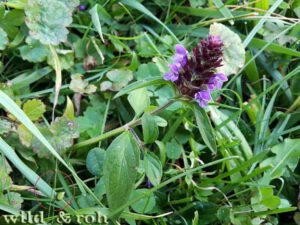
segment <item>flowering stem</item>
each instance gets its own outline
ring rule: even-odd
[[[133,128],[141,124],[141,117],[140,119],[134,120],[118,128],[114,129],[96,137],[86,140],[76,144],[69,149],[70,150],[77,150],[86,146],[94,144],[100,141],[104,140],[108,138],[119,134],[129,129],[129,128]],[[151,115],[155,115],[158,114],[167,108],[177,100],[175,99],[171,99],[163,105],[155,110],[151,112]]]

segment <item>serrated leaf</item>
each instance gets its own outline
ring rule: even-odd
[[[83,80],[83,75],[79,74],[75,74],[71,76],[71,80],[72,79],[69,87],[70,89],[77,93],[84,94],[91,94],[95,92],[96,92],[97,87],[94,85],[89,85],[89,83],[87,81]]]
[[[30,62],[40,62],[45,61],[48,55],[49,55],[49,51],[48,47],[47,47],[42,44],[37,40],[36,40],[29,37],[26,40],[27,45],[25,45],[19,48],[22,59],[26,60]]]
[[[6,33],[0,26],[0,50],[4,50],[6,45],[8,44],[8,38]]]
[[[88,156],[87,154],[86,165],[88,170],[92,175],[97,176],[99,177],[103,175],[103,166],[106,152],[103,149],[99,148],[93,148],[93,149],[89,151]]]
[[[219,23],[215,23],[210,26],[210,32],[209,30],[210,35],[219,35],[224,44],[223,48],[224,52],[223,59],[223,66],[222,66],[217,69],[219,73],[220,72],[223,73],[228,76],[228,75],[235,74],[244,66],[245,60],[245,50],[242,44],[240,37],[235,33],[225,26]]]
[[[55,119],[55,121],[51,124],[50,128],[43,126],[40,125],[39,129],[43,135],[55,148],[55,149],[58,153],[62,153],[65,149],[72,146],[75,138],[78,138],[79,136],[77,125],[75,122],[65,117],[60,117]],[[43,158],[47,158],[51,156],[51,155],[43,145],[41,145],[40,141],[35,138],[33,138],[32,143],[33,150],[37,153],[38,157]]]
[[[29,0],[27,5],[25,9],[26,19],[26,24],[29,28],[30,34],[32,37],[38,40],[43,44],[57,45],[62,42],[66,41],[67,37],[68,31],[66,27],[71,24],[72,20],[72,10],[66,6],[64,2],[57,0],[38,0],[40,1],[33,0]]]
[[[90,98],[91,106],[89,106],[83,114],[84,115],[77,118],[76,117],[76,122],[78,125],[78,131],[81,133],[87,132],[87,133],[90,137],[94,137],[98,135],[100,135],[103,124],[103,116],[105,112],[106,105],[104,101],[95,95],[91,95]]]
[[[155,120],[154,116],[150,115],[149,113],[145,113],[142,118],[142,123],[143,133],[144,141],[147,145],[148,144],[155,142],[157,139],[159,134],[159,130]]]
[[[38,121],[43,115],[46,111],[46,108],[44,104],[41,100],[33,99],[34,100],[29,100],[25,102],[22,108],[26,115],[33,121]]]
[[[72,146],[73,142],[73,138],[74,139],[79,137],[79,133],[77,131],[77,125],[75,122],[64,117],[58,117],[60,118],[56,118],[54,122],[51,124],[50,129],[54,136],[54,139],[57,141],[55,145],[59,147],[56,149],[64,149],[69,147]]]
[[[139,148],[132,135],[129,131],[126,131],[120,135],[111,143],[106,152],[106,155],[104,163],[104,176],[106,191],[110,213],[113,213],[116,218],[122,212],[115,212],[120,207],[126,204],[132,191],[133,190],[137,174],[137,170],[139,163]]]
[[[14,192],[10,192],[6,194],[5,193],[4,197],[8,204],[13,207],[17,209],[21,209],[22,204],[24,200],[23,199],[21,196],[21,194]]]
[[[128,97],[128,100],[130,104],[134,110],[135,111],[135,115],[137,116],[141,115],[144,110],[150,105],[150,98],[147,89],[143,88],[136,90],[131,92]]]
[[[152,153],[146,153],[144,157],[144,167],[146,175],[152,184],[155,186],[159,185],[161,181],[162,175],[162,165],[158,157]]]
[[[261,163],[261,167],[267,166],[268,165],[272,165],[273,167],[269,173],[267,174],[272,178],[276,178],[281,176],[287,171],[287,167],[292,171],[294,171],[298,163],[300,156],[300,139],[285,139],[283,143],[274,146],[271,150],[276,155],[267,159]]]
[[[12,181],[10,177],[6,171],[2,168],[0,170],[0,191],[2,194],[3,190],[6,190],[10,188],[12,184]]]

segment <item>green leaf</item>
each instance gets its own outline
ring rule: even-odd
[[[198,225],[199,223],[199,215],[198,211],[195,211],[194,213],[194,217],[192,223],[192,225]]]
[[[131,205],[131,207],[135,212],[140,213],[149,213],[155,207],[156,203],[155,197],[153,193],[146,189],[139,189],[133,191],[131,197],[130,195],[130,199],[133,199],[140,198],[138,201]]]
[[[38,121],[43,115],[46,111],[46,107],[42,101],[41,100],[33,99],[34,100],[29,100],[25,102],[22,108],[26,115],[33,121]]]
[[[60,63],[61,70],[69,70],[74,64],[74,53],[72,51],[60,52],[59,51],[59,49],[56,49],[57,53],[58,53],[60,53],[56,55],[59,57],[53,57],[53,53],[48,55],[47,59],[47,63],[55,69],[57,65],[55,64],[57,63],[56,60],[59,59],[59,63]]]
[[[285,139],[284,142],[272,147],[271,151],[276,155],[267,159],[261,163],[261,167],[267,166],[268,165],[272,165],[273,167],[269,173],[268,173],[271,177],[272,178],[276,178],[281,176],[287,171],[287,167],[292,171],[294,171],[298,163],[300,156],[300,139]]]
[[[110,213],[114,213],[120,207],[127,203],[131,193],[134,188],[135,181],[137,176],[137,170],[139,163],[139,148],[132,135],[128,130],[120,135],[111,143],[106,152],[106,155],[104,163],[104,175],[106,191],[108,202],[110,209]],[[121,212],[117,212],[116,215],[120,215]]]
[[[104,39],[103,37],[101,25],[100,18],[98,13],[98,9],[99,5],[97,4],[95,4],[95,5],[89,12],[92,18],[92,20],[93,24],[97,31],[100,36],[101,39],[104,44]]]
[[[29,29],[31,36],[35,39],[39,40],[42,44],[46,44],[57,45],[62,42],[66,41],[67,37],[68,31],[66,27],[71,24],[72,20],[72,13],[73,9],[65,5],[64,2],[57,0],[38,0],[40,1],[32,0],[28,0],[28,4],[25,9],[26,19],[26,23]]]
[[[78,130],[80,133],[87,132],[87,133],[90,137],[94,137],[100,135],[102,129],[103,123],[103,117],[105,113],[106,104],[105,104],[103,100],[99,98],[95,95],[91,95],[90,97],[90,101],[92,105],[87,108],[83,114],[84,115],[79,117],[75,120],[78,125]]]
[[[64,117],[68,119],[73,121],[75,118],[74,106],[72,101],[67,95],[67,105],[64,113],[63,116]]]
[[[24,14],[23,10],[12,10],[6,11],[4,7],[1,4],[0,7],[0,25],[7,34],[10,39],[14,39],[17,34],[18,34],[19,30],[19,26],[21,26],[24,22]]]
[[[181,152],[181,145],[178,144],[174,138],[172,141],[167,143],[166,145],[167,153],[168,158],[176,160],[180,158]]]
[[[0,168],[0,193],[1,193],[5,190],[9,189],[11,187],[12,183],[12,181],[10,177],[7,172],[6,172],[4,168]]]
[[[9,205],[17,209],[21,209],[21,206],[24,200],[23,199],[21,196],[21,194],[13,192],[10,192],[6,194],[5,193],[4,197]]]
[[[161,73],[158,66],[154,63],[150,62],[150,63],[140,65],[136,74],[137,80],[143,80],[150,77],[154,77],[158,76],[161,77]]]
[[[228,75],[235,74],[243,67],[245,60],[245,50],[242,44],[240,37],[235,33],[225,26],[219,23],[215,23],[210,26],[210,31],[208,32],[212,35],[219,35],[224,44],[223,51],[224,49],[223,62],[223,66],[219,67],[218,71],[223,73],[228,76]]]
[[[194,106],[194,111],[196,119],[198,129],[199,129],[201,136],[204,142],[213,153],[216,153],[217,148],[216,141],[212,126],[211,124],[208,116],[204,109],[199,107],[196,103]]]
[[[157,139],[159,134],[159,130],[157,125],[156,122],[155,117],[153,116],[149,113],[145,113],[142,118],[142,124],[144,141],[147,145],[148,144],[155,142]]]
[[[122,89],[124,87],[133,79],[133,75],[132,71],[125,69],[114,69],[116,70],[109,71],[106,75],[109,80],[110,81],[105,81],[101,83],[100,87],[101,91],[108,91],[106,90],[114,91],[118,91]]]
[[[47,47],[39,42],[40,41],[28,37],[26,40],[27,45],[25,45],[19,48],[22,59],[26,60],[30,62],[40,62],[45,61],[50,52],[49,51],[48,47]]]
[[[4,50],[6,45],[8,44],[8,38],[6,33],[0,26],[0,50]]]
[[[258,8],[264,10],[268,10],[269,6],[269,0],[259,0],[261,1],[257,1],[255,4],[255,8]]]
[[[128,97],[128,100],[130,104],[134,110],[135,111],[135,115],[137,116],[141,115],[148,106],[150,106],[150,98],[147,89],[143,88],[137,90],[135,90],[130,93]]]
[[[55,119],[55,121],[51,124],[50,128],[43,126],[40,125],[39,129],[40,131],[47,140],[54,146],[56,151],[61,154],[65,149],[72,146],[74,141],[74,139],[79,137],[79,133],[77,131],[77,124],[73,121],[65,117],[60,117]],[[37,153],[38,157],[43,158],[49,158],[51,154],[47,150],[40,142],[37,138],[33,138],[32,145],[33,150]]]
[[[144,167],[146,175],[152,184],[155,186],[159,185],[161,181],[162,177],[162,165],[160,159],[154,154],[150,152],[144,155]]]
[[[166,84],[169,82],[167,81],[166,81],[160,77],[151,77],[146,79],[134,82],[135,83],[130,84],[124,88],[119,91],[114,97],[114,99],[129,93],[130,92],[141,88],[146,87],[153,85],[157,85]]]
[[[8,132],[13,131],[12,127],[12,123],[7,120],[1,119],[0,122],[0,135],[3,134],[10,133]]]
[[[19,124],[18,126],[17,133],[22,144],[27,147],[30,147],[32,143],[33,137],[32,133],[22,124]]]
[[[86,163],[87,168],[89,172],[95,176],[97,176],[99,177],[103,175],[103,166],[105,158],[106,153],[103,149],[99,148],[92,148],[94,149],[90,150],[87,156]]]
[[[84,94],[91,94],[95,92],[96,92],[97,88],[95,85],[89,85],[88,81],[83,80],[83,75],[79,74],[75,74],[71,76],[71,82],[69,88],[75,92],[77,93]]]

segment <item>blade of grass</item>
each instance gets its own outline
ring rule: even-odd
[[[151,11],[150,11],[143,5],[139,2],[135,0],[121,0],[121,4],[122,2],[123,4],[131,7],[143,13],[148,16],[154,20],[166,29],[171,36],[173,37],[176,42],[180,43],[180,42],[173,32],[160,20],[154,15],[153,15]]]
[[[233,16],[230,10],[225,6],[221,0],[213,0],[213,1],[215,5],[225,18],[229,19],[230,24],[233,25],[234,25],[234,21],[233,20],[230,20],[231,19],[233,18]]]
[[[45,195],[51,199],[54,199],[56,194],[55,190],[54,190],[39,176],[31,169],[25,164],[23,162],[18,156],[12,148],[0,137],[0,150],[12,163],[30,182],[32,184],[40,191],[45,194]],[[72,214],[75,214],[75,211],[64,201],[62,200],[57,203],[61,206],[61,207],[66,209],[66,211]]]
[[[50,45],[49,47],[53,58],[56,75],[55,84],[55,94],[53,102],[52,119],[52,121],[54,121],[55,113],[55,109],[58,102],[59,93],[61,88],[62,83],[62,79],[61,66],[59,58],[56,51],[54,47]]]
[[[247,36],[243,43],[244,48],[246,48],[258,31],[260,30],[267,19],[277,8],[283,1],[284,0],[277,0],[272,6],[266,13],[263,18],[259,21],[249,34]]]
[[[84,187],[88,192],[94,198],[98,204],[102,206],[102,204],[88,186],[80,179],[75,170],[72,169],[71,165],[68,165],[47,140],[33,123],[21,109],[13,100],[2,91],[0,89],[0,104],[4,106],[4,108],[13,115],[39,140],[52,154],[60,162],[70,171],[76,181],[76,183],[80,186]]]

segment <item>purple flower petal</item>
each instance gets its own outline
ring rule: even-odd
[[[219,35],[211,35],[208,37],[208,41],[213,45],[217,45],[215,46],[222,45],[223,45],[223,43]]]
[[[169,72],[170,73],[167,73],[164,75],[164,79],[167,80],[174,82],[178,80],[178,74],[176,74]]]
[[[204,108],[205,107],[206,107],[208,103],[211,99],[210,92],[209,90],[202,90],[198,92],[197,92],[194,97],[198,102],[200,107]]]
[[[181,69],[181,65],[177,63],[175,64],[171,64],[169,65],[170,71],[176,74],[178,74],[179,73]]]
[[[79,8],[80,11],[83,11],[87,9],[87,6],[85,5],[80,5]]]
[[[173,57],[173,62],[176,63],[180,64],[182,67],[186,64],[187,60],[187,56],[181,55],[179,54],[175,54]]]
[[[213,76],[215,76],[220,80],[223,82],[229,81],[228,80],[227,76],[222,73],[218,73]]]
[[[208,102],[203,100],[198,100],[198,103],[200,107],[205,108],[208,104]]]
[[[183,55],[187,55],[187,51],[184,47],[183,45],[177,44],[175,47],[176,53],[179,54]]]

